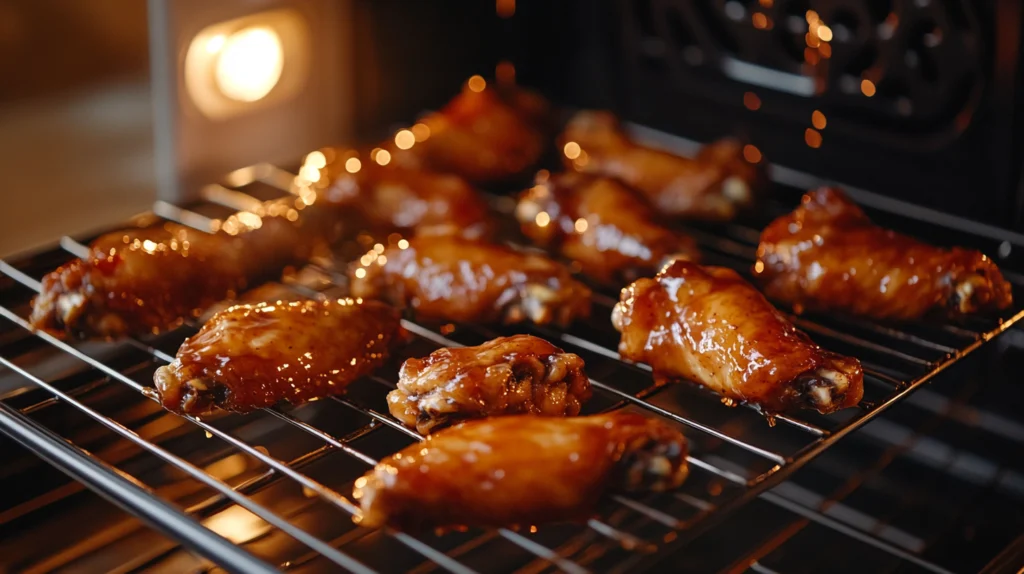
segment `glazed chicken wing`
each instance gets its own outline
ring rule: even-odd
[[[958,248],[946,249],[931,246],[873,224],[859,207],[837,189],[822,188],[804,195],[800,208],[770,224],[762,233],[755,273],[769,297],[791,304],[798,312],[804,308],[833,310],[880,319],[909,320],[935,316],[955,317],[981,312],[1005,309],[1012,303],[1012,289],[993,262],[980,252]]]
[[[353,295],[368,298],[381,298],[397,306],[412,308],[419,316],[446,321],[491,323],[498,322],[514,323],[529,321],[539,324],[567,325],[577,318],[589,316],[591,290],[572,278],[567,268],[542,256],[520,252],[505,246],[472,241],[454,236],[414,237],[405,244],[389,247],[382,256],[365,265],[354,266],[351,279]]]
[[[687,478],[687,442],[683,435],[665,423],[633,413],[618,412],[585,417],[563,418],[521,415],[466,422],[433,435],[384,460],[355,483],[354,495],[364,511],[357,521],[367,527],[390,526],[407,530],[467,526],[496,527],[533,525],[547,522],[583,520],[591,515],[602,496],[610,492],[658,492],[676,488]]]
[[[669,260],[677,258],[696,260],[699,255],[694,239],[663,226],[648,203],[632,190],[616,180],[570,172],[544,178],[520,196],[516,214],[524,233],[539,245],[558,252],[581,265],[583,272],[603,282],[634,279],[641,275],[654,272]]]
[[[548,104],[535,94],[513,86],[487,86],[483,79],[478,76],[467,82],[462,92],[441,110],[422,119],[421,137],[411,148],[403,149],[389,143],[387,147],[396,164],[457,174],[476,184],[490,184],[503,182],[529,172],[536,164],[545,150],[548,134],[547,125],[549,113]]]
[[[730,268],[704,267],[685,261],[673,261],[654,278],[640,279],[624,289],[612,315],[612,322],[621,335],[619,350],[622,358],[651,365],[655,376],[664,379],[687,379],[714,390],[726,398],[754,404],[770,414],[796,407],[812,408],[827,413],[858,404],[863,395],[863,372],[858,360],[823,350],[790,323],[753,287]]]
[[[581,172],[617,178],[643,193],[660,212],[669,215],[693,219],[724,220],[732,219],[738,212],[752,204],[764,178],[759,166],[744,160],[742,144],[733,140],[722,140],[705,146],[695,159],[686,158],[635,143],[628,138],[614,116],[606,112],[585,111],[579,113],[570,121],[560,139],[567,166]]]
[[[211,411],[216,407],[237,412],[246,412],[286,401],[295,404],[342,392],[349,383],[376,370],[386,359],[391,348],[400,338],[399,316],[395,310],[380,302],[355,299],[300,301],[237,305],[214,315],[197,334],[182,344],[173,362],[158,369],[154,376],[155,387],[165,408],[174,412],[197,415]]]
[[[319,196],[329,205],[341,208],[346,216],[359,219],[358,223],[386,231],[400,231],[423,235],[456,234],[471,238],[483,238],[490,234],[491,222],[487,205],[478,191],[457,175],[436,173],[419,169],[408,169],[397,166],[389,160],[384,166],[378,160],[383,161],[383,152],[360,156],[357,152],[330,148],[308,155],[307,164],[314,167],[324,161],[320,182],[325,186]],[[358,165],[352,162],[353,158],[359,161]]]
[[[92,243],[88,257],[74,260],[52,272],[43,279],[41,294],[34,300],[31,321],[34,327],[58,333],[84,337],[112,337],[146,334],[176,327],[186,318],[195,317],[206,307],[222,299],[232,297],[252,281],[307,257],[325,236],[318,216],[302,215],[288,203],[274,202],[265,205],[266,210],[259,214],[243,212],[225,220],[217,233],[209,234],[175,224],[116,232],[102,236]]]
[[[391,413],[399,420],[425,434],[459,420],[506,414],[529,413],[552,416],[574,416],[579,414],[582,403],[590,399],[591,390],[582,359],[557,347],[542,339],[528,335],[517,335],[495,339],[476,347],[442,348],[423,359],[409,359],[402,365],[397,388],[387,396]]]

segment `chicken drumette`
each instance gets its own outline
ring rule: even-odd
[[[146,228],[120,231],[102,236],[92,243],[87,257],[71,261],[43,278],[41,294],[34,300],[31,321],[34,327],[58,333],[84,337],[114,337],[145,334],[172,328],[216,302],[233,296],[254,280],[280,270],[287,265],[304,260],[326,237],[326,225],[321,214],[300,213],[287,202],[272,202],[264,205],[260,213],[243,212],[226,219],[216,233],[210,234],[172,223]]]
[[[376,370],[386,359],[392,347],[401,337],[399,315],[394,309],[380,302],[355,299],[312,301],[314,300],[236,305],[214,315],[197,334],[182,344],[173,363],[159,368],[154,375],[155,387],[165,408],[174,412],[197,415],[219,408],[239,412],[268,407],[283,401],[298,404],[317,398],[343,392],[349,383]]]
[[[500,183],[528,173],[536,164],[545,150],[550,112],[548,103],[536,94],[514,86],[490,86],[478,76],[467,82],[461,93],[450,101],[440,112],[428,115],[421,120],[420,137],[410,148],[400,149],[395,142],[386,145],[394,161],[400,165],[457,174],[476,184]]]
[[[591,390],[582,359],[557,347],[542,339],[528,335],[517,335],[495,339],[475,347],[441,348],[424,359],[409,359],[402,365],[396,390],[387,396],[391,413],[399,420],[423,434],[460,420],[505,414],[530,413],[551,416],[574,416],[579,414],[582,403],[590,398]]]
[[[694,239],[663,225],[645,199],[615,179],[569,172],[540,178],[535,186],[520,195],[516,215],[525,234],[538,244],[577,262],[585,273],[603,282],[634,279],[641,275],[654,272],[668,260],[677,258],[696,260],[699,255]]]
[[[560,139],[567,165],[577,171],[617,178],[643,193],[660,212],[669,215],[695,219],[728,220],[753,203],[764,178],[761,167],[744,159],[742,144],[733,140],[721,140],[705,146],[695,159],[686,158],[635,143],[626,136],[615,117],[607,112],[584,111],[577,114],[568,124]]]
[[[480,193],[459,176],[401,167],[389,159],[383,166],[384,152],[379,150],[369,154],[359,154],[355,151],[330,148],[308,156],[306,164],[314,167],[324,161],[319,184],[324,186],[320,196],[327,205],[341,208],[341,215],[353,223],[377,230],[406,232],[421,235],[456,234],[471,238],[483,238],[490,234],[491,220],[486,203]]]
[[[833,310],[881,319],[910,320],[933,316],[956,317],[974,313],[1005,309],[1012,303],[1012,289],[993,262],[980,252],[958,248],[944,249],[929,245],[873,224],[859,207],[837,189],[820,188],[805,195],[799,208],[771,223],[762,233],[755,273],[768,296],[791,305],[798,311],[807,308]]]
[[[434,434],[383,461],[355,483],[354,497],[359,500],[363,512],[358,521],[366,527],[390,526],[410,530],[438,527],[480,526],[485,527],[524,526],[556,521],[584,520],[591,515],[602,496],[610,492],[655,492],[675,489],[687,478],[687,441],[681,433],[664,423],[633,413],[620,412],[584,417],[562,418],[520,415],[466,422]]]
[[[355,265],[351,271],[352,292],[354,296],[383,299],[397,306],[411,308],[421,317],[447,321],[492,323],[497,322],[515,323],[529,321],[539,324],[553,323],[565,326],[577,318],[589,316],[591,290],[572,278],[567,268],[543,256],[520,252],[508,247],[469,240],[454,236],[414,237],[405,243],[387,248],[383,255],[364,265]]]
[[[858,360],[823,350],[790,323],[752,286],[730,268],[704,267],[685,261],[673,261],[654,278],[640,279],[624,289],[612,315],[612,322],[621,335],[619,351],[624,359],[648,364],[659,379],[690,379],[728,398],[753,404],[771,414],[795,407],[806,407],[827,413],[858,404],[863,394],[863,372]]]

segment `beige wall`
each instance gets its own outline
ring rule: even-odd
[[[148,81],[147,24],[144,0],[0,0],[0,256],[36,247],[67,233],[79,233],[115,222],[147,208],[154,197],[151,114]]]

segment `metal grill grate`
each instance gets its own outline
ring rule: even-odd
[[[682,425],[692,445],[691,476],[680,492],[636,498],[613,496],[599,517],[584,525],[543,527],[538,530],[452,533],[442,536],[414,536],[399,532],[379,533],[347,525],[356,507],[341,494],[378,458],[421,437],[387,415],[382,396],[395,385],[395,367],[351,387],[349,394],[297,407],[269,409],[250,416],[183,417],[190,426],[258,465],[256,471],[240,481],[218,478],[188,453],[179,452],[106,414],[89,402],[96,390],[118,384],[142,396],[154,367],[172,360],[173,349],[196,328],[193,324],[159,337],[105,344],[69,344],[44,333],[30,333],[25,317],[30,296],[39,291],[38,277],[64,260],[85,253],[85,245],[65,237],[60,249],[0,267],[0,365],[31,387],[14,390],[0,400],[0,425],[3,431],[61,469],[226,569],[251,572],[323,561],[359,573],[410,567],[422,572],[437,566],[452,572],[475,572],[500,555],[503,568],[530,572],[557,569],[579,573],[593,569],[623,571],[648,565],[756,497],[929,571],[947,572],[916,553],[773,492],[766,492],[831,445],[885,410],[1024,316],[1019,308],[994,321],[975,319],[956,325],[888,327],[856,319],[809,315],[791,319],[824,346],[861,358],[866,373],[864,406],[828,416],[811,413],[777,416],[774,430],[752,408],[725,408],[713,394],[687,385],[651,385],[648,367],[622,362],[615,351],[617,339],[607,320],[615,294],[595,292],[595,318],[564,331],[534,326],[519,327],[556,342],[585,358],[597,396],[586,408],[591,412],[620,408],[637,409]],[[65,404],[206,489],[209,497],[184,505],[36,421],[40,412]],[[261,165],[237,171],[227,179],[229,187],[213,186],[204,191],[205,204],[185,209],[159,202],[153,207],[155,215],[202,229],[209,223],[208,213],[218,208],[244,209],[261,187],[289,193],[293,176],[273,166]],[[280,533],[299,543],[304,551],[293,551],[287,564],[270,565],[250,553],[250,544],[233,545],[230,529],[217,528],[210,518],[237,507],[257,517],[264,533]],[[758,236],[757,228],[730,224],[688,228],[714,263],[748,271]],[[406,353],[421,356],[438,347],[475,344],[511,330],[470,325],[433,325],[405,320],[403,325],[418,338]],[[343,288],[343,276],[328,262],[316,262],[272,287],[303,297],[334,296]],[[277,484],[293,484],[328,510],[330,529],[301,520],[299,510],[282,510],[258,494]],[[239,420],[268,420],[294,448],[269,450],[242,436]],[[70,361],[95,372],[99,377],[57,377],[38,374],[44,361]],[[343,461],[345,480],[324,479],[315,468],[327,459]],[[22,394],[45,397],[19,407],[11,406]],[[773,217],[789,208],[773,202],[764,217]],[[1009,268],[1007,275],[1020,295],[1021,276]],[[493,198],[497,211],[509,211],[509,198]],[[332,419],[352,420],[342,431],[333,430]],[[174,418],[150,404],[158,417]],[[278,458],[298,447],[299,455]],[[42,352],[45,360],[24,358]]]

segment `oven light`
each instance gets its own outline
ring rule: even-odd
[[[312,62],[310,32],[306,17],[291,8],[258,13],[209,25],[191,38],[185,57],[181,80],[193,104],[207,119],[220,120],[243,114],[253,114],[298,96],[308,78]]]
[[[283,51],[279,35],[268,27],[256,27],[241,30],[224,39],[220,36],[216,36],[207,43],[207,50],[220,44],[215,71],[216,82],[219,90],[227,97],[237,101],[252,102],[262,99],[278,84],[283,68]]]

